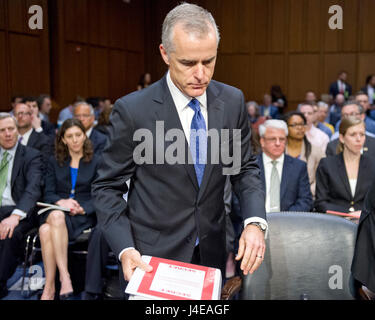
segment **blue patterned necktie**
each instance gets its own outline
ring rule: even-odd
[[[190,148],[195,169],[196,175],[198,181],[198,185],[200,186],[203,178],[206,162],[207,154],[207,138],[206,125],[205,120],[201,112],[200,104],[197,99],[193,98],[189,103],[188,106],[194,110],[194,115],[191,123],[190,142]]]

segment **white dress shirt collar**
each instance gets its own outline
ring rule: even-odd
[[[20,138],[22,137],[21,144],[25,146],[27,146],[29,139],[33,131],[33,128],[30,128],[29,130],[22,135],[19,135],[19,139]]]
[[[193,98],[186,95],[175,85],[170,76],[170,72],[168,71],[166,79],[167,80],[167,84],[174,102],[178,112],[180,112],[185,108],[186,108],[188,104],[192,99]],[[201,96],[195,97],[200,103],[201,108],[203,108],[207,109],[207,97],[206,90]]]

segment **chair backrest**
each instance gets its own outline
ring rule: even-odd
[[[266,243],[267,248],[262,265],[251,275],[244,276],[241,298],[254,300],[297,300],[301,299],[322,300],[338,300],[353,299],[352,279],[350,270],[355,244],[357,224],[340,217],[325,214],[300,212],[267,213],[267,219],[269,226],[269,233]]]

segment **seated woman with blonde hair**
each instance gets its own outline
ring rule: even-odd
[[[319,212],[327,212],[327,210],[342,212],[346,213],[350,212],[355,213],[359,216],[361,212],[366,194],[372,182],[375,178],[375,159],[365,154],[361,154],[365,140],[365,125],[363,121],[357,118],[349,117],[342,120],[339,129],[339,143],[337,149],[337,155],[327,157],[322,159],[319,164],[316,174],[316,194],[315,209]]]
[[[55,156],[50,158],[45,181],[44,202],[57,205],[69,209],[69,213],[58,210],[51,210],[41,215],[39,234],[46,279],[46,281],[41,300],[53,300],[55,295],[55,284],[56,266],[59,271],[61,285],[60,294],[60,300],[65,300],[73,296],[73,288],[68,269],[68,241],[73,241],[86,229],[94,226],[96,220],[93,203],[91,196],[91,185],[96,176],[99,162],[99,158],[93,154],[92,144],[85,134],[85,130],[81,122],[76,119],[68,119],[62,125],[56,137],[55,146]]]

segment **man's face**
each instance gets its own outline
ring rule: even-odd
[[[344,104],[345,100],[345,98],[343,94],[337,94],[335,100],[336,105],[340,106]]]
[[[184,31],[181,24],[177,24],[174,28],[173,35],[174,51],[167,54],[163,45],[160,45],[160,51],[164,61],[169,67],[170,75],[173,82],[184,94],[190,97],[197,97],[202,95],[205,91],[213,75],[216,61],[217,49],[217,43],[216,34],[212,27],[208,34],[201,37],[193,34],[189,34]]]
[[[267,128],[265,133],[263,137],[260,139],[262,150],[266,155],[273,159],[277,159],[278,158],[283,154],[285,150],[286,140],[286,135],[284,130],[283,129],[271,128]]]
[[[49,114],[52,107],[51,99],[49,98],[45,98],[43,104],[41,106],[41,112],[45,114]]]
[[[39,111],[38,106],[36,101],[26,101],[26,105],[28,105],[29,106],[31,111],[34,116],[38,116]]]
[[[344,82],[347,80],[347,73],[345,72],[343,72],[339,75],[339,79]]]
[[[320,122],[324,122],[328,114],[328,107],[324,106],[320,106],[318,109],[318,121]]]
[[[360,114],[359,109],[360,108],[356,105],[347,105],[343,107],[341,113],[342,118],[353,117],[357,118],[358,119],[364,120],[365,116],[365,114]]]
[[[14,115],[17,120],[18,126],[18,128],[22,129],[26,129],[31,128],[32,124],[32,112],[29,106],[25,104],[21,103],[22,104],[17,104],[14,110]]]
[[[370,105],[369,100],[367,95],[358,95],[355,100],[361,104],[365,111],[367,111],[370,107]]]
[[[307,92],[305,98],[306,101],[312,103],[316,101],[316,97],[314,92]]]
[[[307,126],[310,128],[314,120],[314,110],[312,106],[308,105],[302,105],[300,108],[300,112],[304,114],[305,117],[307,122]]]
[[[83,104],[77,106],[74,111],[74,117],[82,122],[83,126],[84,126],[86,131],[90,129],[93,125],[95,120],[95,116],[91,114],[89,106]]]
[[[0,146],[4,149],[8,150],[12,148],[16,145],[18,137],[18,133],[16,125],[13,119],[11,118],[7,118],[0,120]]]
[[[266,106],[267,106],[271,105],[272,101],[272,99],[270,95],[266,94],[265,94],[263,99],[265,107]]]

